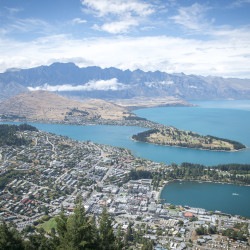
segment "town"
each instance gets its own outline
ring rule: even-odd
[[[156,250],[165,249],[249,249],[249,226],[250,220],[246,218],[224,214],[218,211],[212,212],[205,209],[174,205],[160,199],[160,193],[166,182],[161,183],[161,187],[154,186],[152,179],[146,178],[134,179],[130,177],[131,171],[147,170],[153,173],[163,169],[171,170],[171,166],[136,157],[127,149],[98,144],[90,141],[83,142],[41,131],[19,131],[17,136],[31,142],[27,145],[15,146],[0,146],[0,218],[8,222],[15,222],[19,231],[28,230],[41,227],[45,224],[52,224],[53,216],[58,215],[63,207],[68,215],[74,211],[76,197],[81,197],[85,208],[86,212],[97,216],[101,214],[105,205],[113,220],[113,227],[115,232],[119,229],[126,231],[131,224],[134,231],[153,241]],[[243,235],[247,240],[241,239],[233,239],[222,233],[228,229],[236,231],[246,230]],[[139,245],[134,249],[140,249]],[[207,233],[203,234],[204,228]]]

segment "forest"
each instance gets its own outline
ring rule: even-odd
[[[4,124],[0,124],[0,146],[6,146],[4,145],[11,146],[17,146],[26,145],[30,142],[22,138],[18,137],[16,134],[16,132],[21,131],[27,131],[25,130],[34,131],[39,131],[34,127],[32,126],[27,124],[13,125]]]

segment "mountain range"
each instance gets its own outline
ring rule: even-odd
[[[107,68],[103,69],[95,66],[90,67],[80,68],[73,63],[54,63],[49,66],[41,66],[29,69],[12,69],[0,74],[0,101],[24,91],[35,90],[45,90],[76,99],[95,98],[110,100],[118,99],[153,98],[167,98],[179,100],[193,100],[216,99],[250,99],[250,79],[225,78],[208,76],[208,77],[194,75],[176,74],[170,74],[158,71],[152,72],[145,72],[138,69],[133,71],[127,70],[121,70],[117,68]]]

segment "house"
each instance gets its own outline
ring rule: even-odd
[[[189,212],[186,212],[184,216],[186,216],[184,217],[189,219],[194,217],[193,213]]]

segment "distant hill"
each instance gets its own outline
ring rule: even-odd
[[[34,91],[30,92],[25,92],[13,97],[11,97],[0,103],[0,120],[25,121],[37,121],[52,122],[73,121],[75,122],[80,119],[90,120],[93,119],[105,119],[118,120],[123,119],[126,117],[134,117],[134,115],[126,110],[126,109],[102,100],[93,99],[82,102],[75,101],[53,93],[45,91]]]
[[[54,63],[49,66],[42,66],[29,69],[11,70],[0,74],[0,89],[1,87],[0,101],[21,92],[33,89],[40,89],[52,91],[63,95],[80,99],[87,98],[97,98],[110,100],[115,99],[150,98],[164,98],[168,97],[180,100],[229,99],[246,99],[250,98],[250,79],[227,79],[219,77],[206,77],[194,75],[176,74],[170,74],[158,71],[152,72],[145,72],[139,69],[134,71],[126,70],[125,71],[115,68],[108,68],[92,67],[80,68],[72,63]]]

